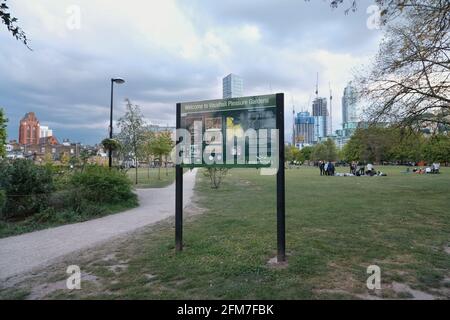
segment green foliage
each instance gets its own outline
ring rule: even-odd
[[[9,163],[4,160],[0,162],[0,188],[4,190],[7,197],[2,216],[6,218],[15,218],[23,216],[31,215],[46,207],[47,207],[50,194],[54,189],[52,171],[45,167],[36,165],[31,161],[22,159],[18,159]]]
[[[1,217],[3,207],[5,206],[6,202],[6,194],[5,190],[1,189],[0,190],[0,215]]]
[[[346,161],[358,161],[371,162],[394,161],[402,163],[409,162],[418,162],[424,160],[431,162],[435,161],[442,162],[450,162],[450,136],[443,134],[438,134],[427,138],[420,132],[410,129],[401,129],[393,127],[370,127],[366,129],[357,129],[353,136],[343,149],[343,156]]]
[[[312,153],[314,148],[311,146],[306,146],[302,148],[301,151],[306,161],[307,160],[311,160],[311,155]]]
[[[86,167],[83,172],[74,173],[70,182],[72,188],[73,186],[77,199],[74,199],[76,203],[80,203],[81,199],[97,204],[115,204],[123,201],[136,200],[136,196],[132,191],[131,184],[125,173],[100,166],[92,166]]]
[[[12,36],[23,43],[30,49],[28,46],[28,41],[27,37],[25,33],[17,24],[18,19],[16,17],[12,17],[7,4],[6,5],[7,0],[0,0],[0,23],[3,23],[6,27],[8,31],[12,34]]]
[[[447,163],[450,162],[450,137],[447,135],[436,135],[428,139],[427,144],[423,148],[423,155],[426,160],[432,162],[443,162]]]
[[[126,99],[126,113],[119,119],[117,124],[120,129],[120,133],[118,134],[118,138],[121,144],[121,152],[124,160],[133,160],[135,168],[135,184],[138,184],[138,159],[143,155],[143,147],[146,136],[145,135],[145,123],[143,115],[138,105],[133,105],[129,99]]]
[[[358,128],[348,143],[344,148],[344,156],[347,161],[354,161],[375,162],[379,163],[382,161],[388,161],[391,157],[391,150],[394,145],[394,141],[397,137],[397,133],[394,129],[377,126],[372,126],[366,129]]]
[[[327,139],[327,140],[314,146],[312,150],[311,157],[312,160],[317,161],[321,160],[332,161],[336,161],[338,158],[338,153],[337,148],[335,142],[331,139]]]
[[[167,158],[171,151],[173,147],[173,143],[169,132],[161,132],[153,137],[149,142],[148,147],[150,153],[158,160],[159,164],[159,170],[161,167],[162,163],[165,158],[167,163]],[[161,179],[160,170],[159,171],[158,178]]]
[[[101,141],[101,145],[107,150],[115,151],[120,149],[121,145],[119,141],[115,139],[111,139],[107,138]],[[85,157],[86,156],[84,152],[83,157]],[[84,149],[83,151],[85,151]],[[81,157],[81,154],[80,155]]]
[[[6,148],[5,150],[6,141],[7,137],[6,124],[8,121],[5,116],[4,109],[2,108],[0,108],[0,158],[6,156]]]
[[[204,176],[209,177],[210,179],[210,185],[212,189],[218,189],[222,183],[223,179],[227,174],[228,173],[228,169],[227,168],[207,167],[207,168],[204,172]]]
[[[411,130],[400,130],[396,129],[391,131],[392,135],[391,141],[392,143],[388,152],[388,158],[392,160],[398,161],[402,163],[409,161],[417,162],[423,160],[424,160],[423,152],[423,148],[428,142],[421,132],[415,132]]]
[[[288,146],[286,147],[285,148],[285,161],[289,163],[301,164],[302,163],[305,161],[305,155],[303,154],[303,150],[298,149],[297,147],[292,146]]]

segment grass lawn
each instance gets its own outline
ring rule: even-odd
[[[56,266],[40,282],[65,281],[65,266],[74,263],[80,265],[82,272],[97,276],[97,280],[83,283],[80,291],[55,290],[40,297],[47,298],[170,299],[306,299],[361,298],[411,298],[416,294],[431,295],[435,298],[450,298],[450,168],[443,168],[441,175],[420,175],[399,173],[405,169],[397,166],[382,168],[388,177],[320,177],[316,168],[303,168],[286,170],[286,216],[288,264],[284,267],[273,267],[267,262],[276,255],[275,176],[259,176],[256,170],[232,169],[218,191],[210,189],[208,180],[199,171],[195,207],[186,211],[203,213],[187,216],[184,228],[185,250],[177,255],[174,250],[174,237],[173,220],[163,222],[120,242],[111,243],[88,254],[70,258],[65,265]],[[373,291],[366,288],[367,267],[374,264],[380,266],[382,290]],[[30,282],[25,282],[13,290],[4,290],[0,297],[26,297],[32,290]],[[348,169],[336,168],[340,173]]]
[[[158,168],[150,168],[150,171],[146,168],[138,168],[138,183],[139,184],[135,185],[135,169],[132,168],[127,171],[127,175],[133,183],[136,188],[160,188],[165,187],[169,185],[174,182],[175,176],[175,172],[174,168],[167,168],[169,169],[161,168],[160,180],[158,174]]]

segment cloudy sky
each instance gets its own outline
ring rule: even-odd
[[[128,97],[135,103],[140,105],[147,121],[162,125],[175,125],[175,102],[222,98],[221,78],[231,72],[243,76],[245,96],[281,92],[286,94],[286,128],[292,128],[292,104],[297,111],[312,109],[308,104],[315,91],[316,73],[319,72],[319,95],[329,96],[329,82],[333,92],[333,128],[339,127],[341,119],[341,98],[343,89],[352,76],[352,70],[368,63],[376,52],[382,35],[381,31],[367,27],[367,21],[372,15],[365,10],[373,3],[369,0],[361,0],[357,13],[344,14],[344,8],[331,9],[328,1],[275,0],[271,1],[247,0],[208,1],[204,0],[132,0],[122,1],[100,0],[10,0],[11,9],[30,39],[31,51],[10,36],[4,27],[0,28],[0,107],[4,108],[9,119],[8,129],[9,139],[18,138],[18,122],[26,112],[34,111],[42,124],[50,126],[59,140],[66,138],[88,144],[94,144],[106,137],[109,119],[110,78],[116,76],[124,77],[127,82],[115,89],[115,119],[124,112],[124,99]]]

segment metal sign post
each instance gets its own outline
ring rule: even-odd
[[[175,218],[175,228],[176,250],[181,251],[183,247],[182,240],[182,233],[183,211],[183,169],[179,163],[178,163],[175,170],[176,180]],[[176,129],[181,129],[181,105],[179,102],[176,106]],[[178,141],[175,143],[179,143],[182,141]],[[177,153],[177,158],[179,155]]]
[[[284,93],[276,94],[276,103],[277,107],[276,120],[278,132],[278,160],[279,158],[277,176],[277,258],[278,262],[283,262],[286,260],[285,247],[285,172],[284,167],[285,163],[284,140]]]
[[[285,159],[284,150],[284,93],[279,93],[275,95],[268,95],[182,103],[176,104],[176,129],[185,129],[189,134],[193,133],[193,141],[182,141],[186,137],[177,136],[177,158],[182,150],[182,160],[177,159],[176,163],[175,229],[176,250],[181,251],[183,247],[182,235],[183,203],[183,168],[205,167],[228,168],[274,168],[272,164],[278,163],[276,182],[277,188],[277,256],[278,263],[286,260],[285,247],[285,180],[284,163]],[[228,130],[241,132],[251,129],[250,137],[244,138],[244,146],[239,146],[235,143],[237,134],[231,134],[231,138],[227,136]],[[267,130],[267,138],[262,138],[254,133],[259,129],[268,130],[277,129],[278,135],[278,141],[273,141]],[[214,150],[210,157],[209,162],[202,158],[206,146]],[[197,133],[208,133],[220,138],[211,139],[206,136],[196,141]],[[261,153],[261,143],[266,151]],[[188,147],[181,148],[182,144],[188,144]],[[269,145],[270,155],[266,149]],[[275,144],[279,146],[275,152]],[[277,162],[272,160],[275,155]],[[250,140],[258,145],[251,144]],[[188,163],[184,162],[185,158]]]

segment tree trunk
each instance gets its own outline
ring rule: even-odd
[[[158,179],[161,180],[161,169],[162,161],[161,161],[162,159],[160,158],[158,169]]]
[[[137,186],[138,182],[138,168],[137,159],[135,159],[135,183]]]
[[[167,154],[165,157],[165,167],[166,171],[165,169],[166,175],[167,176],[168,176],[168,172],[167,159]]]

